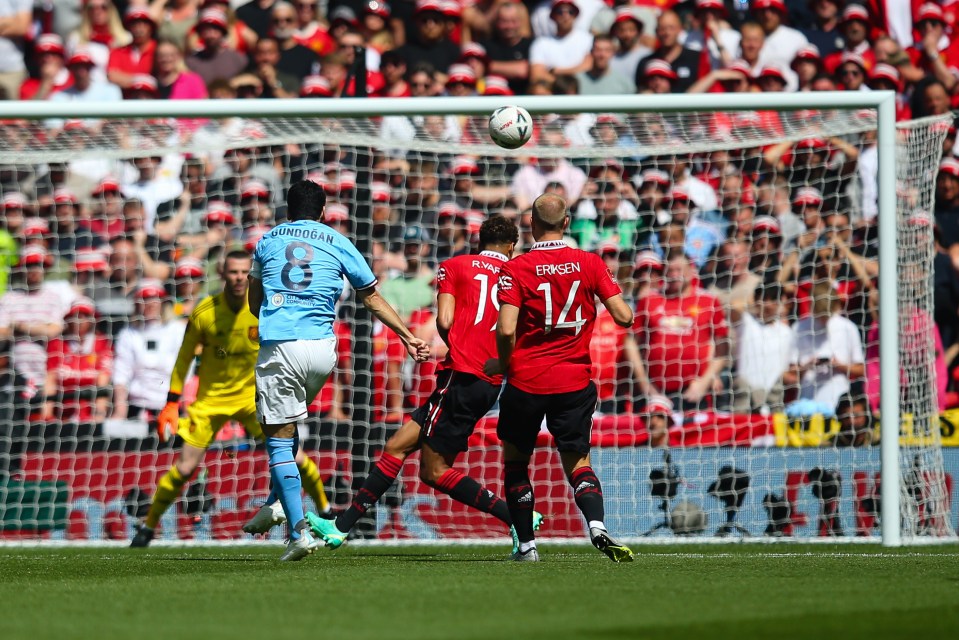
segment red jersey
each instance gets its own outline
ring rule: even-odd
[[[119,48],[115,48],[111,50],[107,68],[111,71],[119,71],[131,74],[137,74],[152,75],[155,50],[158,43],[154,40],[150,40],[142,49],[138,49],[132,43]]]
[[[62,390],[66,397],[60,409],[62,412],[61,419],[89,420],[92,416],[92,403],[90,399],[77,400],[75,394],[83,389],[90,390],[97,388],[101,373],[108,373],[112,370],[113,356],[112,346],[108,338],[102,335],[90,334],[79,341],[56,338],[49,340],[47,347],[47,369],[57,376],[57,388]]]
[[[715,340],[727,336],[729,331],[724,310],[718,299],[698,287],[692,287],[689,293],[676,297],[667,297],[657,292],[652,292],[638,301],[635,330],[639,335],[639,343],[646,347],[645,358],[650,381],[663,392],[670,393],[684,389],[689,383],[705,373],[713,353]]]
[[[508,261],[505,255],[491,251],[484,251],[477,255],[463,255],[450,258],[441,264],[436,276],[437,293],[454,295],[455,303],[453,322],[449,334],[449,352],[442,367],[474,375],[494,385],[502,384],[502,376],[488,377],[482,369],[489,359],[497,357],[495,328],[498,316],[497,284],[502,266]]]
[[[590,355],[593,366],[592,378],[597,387],[599,401],[615,399],[620,375],[619,366],[624,360],[624,346],[627,329],[619,326],[605,307],[598,307],[595,327],[589,347]]]
[[[584,389],[590,383],[592,370],[589,347],[596,315],[596,296],[604,301],[622,292],[615,278],[598,255],[571,248],[563,240],[534,243],[528,253],[504,264],[501,269],[498,285],[499,304],[509,304],[519,308],[515,347],[510,363],[508,374],[509,383],[522,391],[539,394],[567,393]]]

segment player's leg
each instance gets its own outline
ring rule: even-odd
[[[536,438],[546,411],[545,397],[526,393],[507,384],[500,399],[500,414],[497,433],[503,444],[504,470],[504,481],[507,503],[518,543],[512,559],[519,561],[539,561],[534,536],[534,516],[535,498],[529,475],[529,464],[535,445]]]
[[[590,441],[592,422],[592,415],[596,405],[596,388],[591,384],[581,391],[554,395],[547,413],[547,425],[556,443],[566,476],[573,489],[575,501],[587,522],[592,543],[615,562],[632,561],[633,555],[629,548],[615,541],[608,532],[604,521],[605,515],[603,494],[601,484],[591,465],[590,456]]]
[[[426,413],[422,426],[422,444],[419,476],[424,483],[448,495],[459,502],[494,516],[510,527],[512,523],[506,502],[472,478],[452,468],[457,456],[468,449],[468,442],[477,422],[485,416],[495,403],[501,388],[470,374],[448,371],[449,378],[446,391],[438,400],[435,410]]]
[[[472,478],[452,468],[458,453],[441,453],[433,450],[428,443],[424,443],[421,448],[420,477],[424,483],[448,495],[455,500],[480,511],[494,516],[508,526],[512,526],[512,521],[506,501]]]
[[[341,546],[356,523],[380,498],[394,483],[406,458],[419,448],[420,426],[414,419],[406,423],[387,441],[383,450],[370,473],[346,510],[337,516],[335,520],[330,520],[307,513],[307,518],[314,532],[325,540],[327,546],[334,549]]]
[[[158,481],[148,514],[138,528],[131,545],[133,547],[147,547],[154,536],[155,530],[162,516],[176,500],[179,496],[183,487],[190,479],[203,459],[206,451],[213,439],[216,431],[221,427],[226,418],[215,408],[198,400],[187,407],[187,416],[180,419],[177,432],[183,442],[183,446],[177,459],[168,471]]]
[[[175,462],[167,472],[158,481],[148,512],[144,520],[140,525],[131,543],[131,547],[145,547],[149,545],[153,538],[160,519],[170,506],[179,496],[185,483],[190,479],[202,460],[206,452],[206,448],[200,448],[184,443],[180,454]]]
[[[296,421],[307,413],[307,397],[316,373],[328,375],[335,363],[335,339],[296,341],[261,345],[255,371],[257,416],[265,436],[273,488],[278,496],[290,526],[290,542],[280,559],[286,561],[300,560],[313,551],[317,545],[309,531],[304,512],[301,491],[301,479],[295,460]]]

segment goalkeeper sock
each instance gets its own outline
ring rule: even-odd
[[[520,543],[533,541],[534,536],[533,525],[534,495],[528,473],[528,462],[507,462],[504,466],[504,480],[509,513]]]
[[[373,469],[355,496],[349,508],[337,517],[335,523],[338,530],[345,533],[350,531],[359,518],[369,510],[395,481],[403,465],[403,460],[384,452],[375,464]]]
[[[177,499],[186,480],[174,464],[167,473],[159,480],[148,512],[144,520],[144,525],[151,529],[156,529],[160,519],[173,502]]]
[[[575,502],[587,521],[591,523],[604,521],[604,503],[601,485],[591,466],[584,466],[574,470],[569,477],[569,481],[574,490]]]
[[[475,480],[454,469],[447,469],[437,481],[435,488],[443,492],[458,501],[485,513],[489,513],[503,522],[509,527],[512,523],[506,502],[487,489]]]
[[[300,473],[302,485],[307,493],[313,500],[318,510],[322,513],[328,512],[330,508],[319,469],[312,459],[304,454],[302,461],[296,464]]]
[[[274,487],[287,517],[291,539],[297,539],[301,536],[297,526],[304,518],[300,478],[294,458],[293,450],[294,444],[293,438],[271,437],[266,441],[270,464],[270,471]]]

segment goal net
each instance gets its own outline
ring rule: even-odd
[[[935,247],[934,191],[944,145],[954,142],[952,123],[942,117],[898,124],[895,137],[899,289],[879,289],[880,156],[875,109],[651,112],[639,98],[631,109],[549,114],[563,107],[534,108],[535,138],[519,151],[505,151],[489,143],[485,116],[457,113],[457,103],[436,99],[428,114],[358,117],[224,116],[232,107],[181,117],[131,118],[9,117],[0,124],[0,381],[0,540],[127,540],[180,444],[158,442],[155,426],[185,321],[201,297],[221,290],[217,267],[229,250],[251,248],[267,229],[286,218],[285,191],[298,180],[316,180],[329,194],[325,222],[350,237],[373,265],[384,295],[433,350],[434,359],[415,365],[392,336],[345,293],[337,309],[338,366],[300,427],[299,445],[318,465],[332,509],[345,509],[390,435],[429,394],[445,348],[435,326],[435,273],[444,258],[477,250],[478,228],[491,215],[505,216],[520,226],[519,254],[531,245],[529,206],[543,191],[562,194],[570,205],[570,243],[603,256],[637,314],[633,330],[620,330],[601,309],[590,347],[599,399],[592,426],[593,463],[603,484],[609,530],[625,538],[874,538],[880,534],[880,438],[899,438],[899,466],[885,475],[900,487],[901,527],[906,541],[954,536],[959,453],[944,346],[933,307],[933,265],[940,267]],[[250,540],[239,529],[269,494],[266,453],[236,422],[219,430],[200,469],[162,519],[156,540]],[[413,454],[396,485],[353,531],[359,539],[508,541],[505,525],[423,485]],[[582,540],[584,524],[545,430],[531,465],[537,509],[547,515],[540,537]],[[495,409],[477,427],[457,467],[502,495],[502,472]],[[899,372],[880,362],[879,308],[888,296],[898,304]],[[879,417],[880,380],[898,375],[900,415]],[[193,375],[182,398],[183,416],[196,393]],[[386,113],[401,113],[392,101],[376,101]],[[197,357],[230,359],[219,350]]]

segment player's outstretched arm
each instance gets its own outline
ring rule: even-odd
[[[179,349],[176,362],[171,375],[169,390],[166,404],[158,416],[158,436],[161,442],[164,442],[170,437],[176,434],[179,421],[179,400],[190,368],[196,355],[198,346],[201,342],[202,335],[196,324],[195,310],[189,319],[184,334],[184,338]]]
[[[455,309],[455,298],[452,294],[446,293],[440,293],[437,297],[437,312],[436,323],[437,333],[446,345],[450,347],[449,340],[449,333],[452,327]]]
[[[375,287],[371,287],[356,291],[357,296],[367,309],[386,326],[396,333],[406,347],[409,355],[419,362],[427,360],[430,355],[430,347],[425,341],[414,336],[393,308],[379,293]]]
[[[634,318],[633,312],[623,298],[622,294],[617,294],[603,301],[603,304],[610,313],[616,324],[627,329],[632,326]]]

